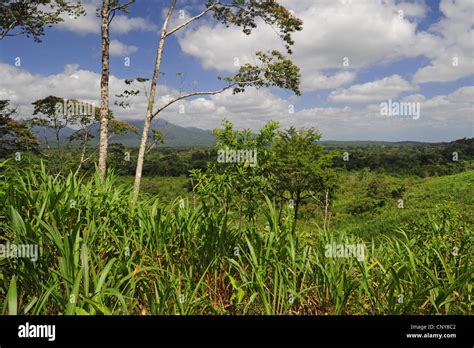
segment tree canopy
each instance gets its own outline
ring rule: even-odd
[[[38,145],[38,141],[36,137],[24,121],[15,120],[13,117],[17,114],[17,110],[10,106],[10,100],[0,100],[0,158],[9,155],[14,152],[30,149],[35,149]]]
[[[79,1],[75,2],[62,0],[46,0],[24,1],[0,0],[0,40],[10,36],[26,35],[28,37],[32,37],[35,42],[42,42],[41,38],[44,34],[44,28],[63,21],[62,15],[66,14],[70,16],[77,17],[86,14]]]

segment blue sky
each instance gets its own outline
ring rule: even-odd
[[[179,114],[177,105],[158,115],[175,124],[210,129],[218,127],[222,118],[228,118],[239,128],[257,129],[270,119],[279,120],[282,127],[295,126],[316,127],[321,130],[324,139],[351,140],[393,140],[446,141],[473,136],[474,65],[473,0],[448,1],[344,0],[282,0],[281,3],[303,20],[305,29],[295,35],[293,61],[301,68],[303,96],[297,98],[289,91],[273,89],[249,90],[244,94],[235,96],[228,93],[208,98],[204,97],[183,101],[185,113]],[[101,2],[97,0],[84,0],[87,16],[76,19],[66,17],[63,23],[47,29],[42,44],[25,37],[8,37],[0,42],[0,71],[4,79],[0,88],[0,99],[11,99],[25,118],[31,111],[31,102],[51,94],[67,98],[77,98],[98,104],[98,80],[100,76],[100,32],[94,10]],[[174,97],[185,91],[219,89],[222,85],[215,76],[235,74],[234,58],[238,58],[241,64],[256,62],[253,57],[256,50],[282,49],[281,42],[275,32],[263,23],[248,37],[238,27],[227,28],[217,23],[208,15],[167,39],[159,84],[158,103]],[[139,0],[130,7],[130,14],[121,13],[112,21],[111,36],[113,43],[111,53],[111,104],[115,100],[114,95],[125,88],[124,79],[151,76],[164,13],[170,1],[160,0]],[[393,116],[389,119],[380,115],[380,104],[390,99],[401,103],[420,103],[421,114],[419,119]],[[171,28],[201,11],[205,1],[179,0],[171,24]],[[146,109],[146,98],[136,97],[130,110],[114,109],[116,117],[122,119],[142,119]],[[16,57],[21,58],[21,66],[14,65]],[[348,67],[342,64],[344,57],[349,60]],[[126,58],[130,60],[130,66],[123,65]],[[182,77],[176,76],[176,72],[184,72]]]

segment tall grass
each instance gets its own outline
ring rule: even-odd
[[[203,203],[194,208],[186,201],[161,202],[156,198],[145,199],[131,206],[130,187],[116,184],[113,174],[104,181],[98,175],[86,179],[70,174],[66,177],[51,176],[43,166],[37,171],[16,172],[1,163],[0,203],[0,243],[39,244],[40,258],[35,262],[27,258],[0,258],[0,310],[2,314],[73,314],[84,315],[103,314],[442,314],[469,314],[472,310],[472,229],[454,214],[441,208],[416,225],[393,226],[396,231],[384,238],[366,240],[343,232],[322,229],[315,225],[310,237],[292,231],[291,213],[279,226],[274,205],[268,198],[261,200],[265,205],[263,223],[242,223],[242,218],[220,207],[217,192],[214,204]],[[365,258],[330,258],[325,256],[325,246],[333,242],[346,244],[363,243],[366,248]]]

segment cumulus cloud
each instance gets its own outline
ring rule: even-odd
[[[57,24],[56,28],[73,32],[82,35],[97,33],[100,33],[100,19],[96,15],[97,4],[87,2],[81,4],[85,11],[85,14],[76,18],[65,14],[61,15],[63,21]]]
[[[116,15],[112,21],[110,28],[111,32],[113,32],[121,34],[125,34],[131,31],[157,31],[158,27],[153,23],[150,22],[143,18],[139,17],[130,17],[122,15]]]
[[[295,41],[293,61],[302,69],[302,88],[307,91],[336,88],[352,82],[359,70],[378,64],[385,64],[398,59],[426,56],[431,62],[418,70],[413,79],[414,83],[453,81],[474,74],[472,55],[474,50],[473,31],[473,20],[474,2],[461,0],[441,0],[440,9],[444,16],[426,31],[420,31],[417,27],[419,20],[426,16],[428,9],[423,1],[408,2],[391,0],[381,1],[367,1],[305,0],[297,1],[283,0],[282,3],[304,21],[304,30],[294,34]],[[236,57],[241,64],[255,63],[254,53],[258,50],[283,49],[281,42],[273,29],[261,23],[251,36],[244,35],[239,28],[234,27],[226,28],[222,25],[206,22],[201,25],[188,30],[179,35],[179,42],[184,52],[198,58],[204,68],[234,72],[239,68],[235,63]],[[332,70],[331,74],[323,72],[328,69]],[[348,63],[345,67],[344,60]]]
[[[92,0],[87,1],[82,1],[82,5],[86,13],[84,16],[79,16],[77,19],[66,14],[62,15],[63,22],[61,22],[54,28],[70,31],[80,35],[93,34],[100,34],[101,28],[100,17],[97,16],[97,9],[100,9],[101,3],[100,1]],[[131,17],[127,15],[117,14],[112,21],[110,26],[110,30],[112,33],[125,34],[131,31],[156,31],[158,27],[153,23],[141,17]]]
[[[474,2],[461,0],[442,0],[440,3],[440,10],[444,16],[441,20],[430,27],[430,31],[436,34],[435,38],[438,48],[425,54],[432,59],[430,65],[423,67],[416,72],[413,79],[416,83],[453,81],[474,74],[474,61],[472,57],[474,50]]]
[[[135,46],[131,45],[127,45],[123,43],[118,40],[111,40],[110,43],[110,47],[109,51],[111,56],[124,56],[128,55],[137,51],[139,49]]]
[[[284,0],[283,4],[304,21],[303,30],[294,34],[295,42],[293,60],[302,70],[302,86],[305,91],[335,88],[345,85],[353,81],[358,70],[377,64],[384,64],[398,59],[423,55],[440,47],[437,37],[430,33],[417,31],[417,20],[426,14],[427,9],[423,2],[388,1],[342,1],[328,0],[294,1]],[[234,72],[239,68],[234,63],[237,57],[242,64],[255,62],[254,53],[259,50],[279,49],[283,50],[282,44],[274,29],[262,23],[250,36],[243,34],[241,29],[234,27],[226,28],[222,25],[206,22],[201,25],[185,31],[179,35],[179,41],[182,51],[198,58],[204,68]]]
[[[52,95],[68,99],[73,98],[94,104],[97,108],[100,104],[99,98],[100,96],[100,74],[90,71],[82,69],[76,64],[70,64],[66,65],[61,73],[44,76],[37,74],[33,74],[23,69],[6,64],[0,64],[0,75],[5,79],[0,88],[0,99],[7,99],[11,100],[12,104],[19,107],[20,117],[27,118],[32,114],[33,109],[31,103],[39,99]],[[125,109],[113,105],[116,99],[115,95],[121,93],[125,90],[130,89],[130,86],[126,85],[124,80],[111,75],[109,83],[110,89],[110,106],[117,118],[128,119],[143,119],[146,110],[147,100],[144,96],[138,96],[131,99],[132,104],[131,108]],[[157,103],[164,103],[165,100],[178,96],[179,92],[171,88],[164,86],[160,86],[158,92]],[[136,88],[141,88],[141,85],[137,85]]]
[[[357,85],[353,85],[346,89],[339,89],[330,93],[328,99],[333,102],[342,103],[365,103],[384,100],[386,99],[398,97],[401,93],[415,90],[417,87],[412,85],[407,81],[398,75],[393,75],[379,80]]]
[[[175,124],[187,127],[193,126],[205,129],[212,129],[218,127],[223,119],[227,118],[239,128],[259,129],[270,120],[278,120],[283,128],[291,126],[317,127],[322,133],[324,139],[359,140],[392,140],[447,141],[466,136],[472,136],[473,115],[474,86],[464,86],[446,95],[440,95],[428,98],[420,94],[407,95],[402,101],[420,102],[421,117],[417,120],[395,117],[381,116],[380,104],[370,104],[364,107],[311,107],[301,108],[293,105],[294,100],[277,96],[267,89],[249,89],[244,93],[232,95],[231,91],[212,96],[180,101],[157,116]],[[23,69],[0,63],[0,74],[3,78],[0,94],[0,99],[10,99],[13,105],[19,105],[20,116],[24,118],[32,114],[32,101],[51,95],[67,98],[74,98],[99,105],[100,85],[100,74],[82,69],[76,64],[66,65],[62,73],[45,76],[31,73]],[[147,101],[145,97],[135,97],[130,100],[131,108],[123,109],[113,105],[115,95],[129,88],[124,81],[112,75],[110,81],[111,108],[118,119],[128,119],[143,120],[146,109]],[[162,105],[170,99],[179,96],[181,92],[160,84],[156,105]],[[392,76],[392,80],[398,80],[400,86],[407,82],[402,79]],[[360,87],[363,93],[367,87]]]

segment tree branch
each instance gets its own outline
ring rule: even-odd
[[[215,7],[218,2],[214,2],[214,3],[204,10],[199,14],[191,18],[185,22],[179,25],[165,34],[165,38],[171,35],[175,32],[188,25],[192,22],[198,19],[204,15],[208,12],[213,8]]]
[[[158,109],[155,113],[152,114],[152,119],[160,112],[162,111],[171,105],[180,100],[194,96],[203,95],[215,95],[223,92],[237,85],[248,84],[252,84],[261,80],[262,79],[256,79],[258,80],[239,82],[235,82],[224,87],[218,90],[212,91],[190,92],[192,93],[185,94],[174,99],[170,101],[166,104]]]
[[[85,163],[89,160],[95,155],[96,151],[94,151],[89,155],[91,156],[89,156],[82,161],[81,162],[80,164],[84,164]]]
[[[111,12],[122,9],[135,2],[135,0],[129,0],[129,1],[123,4],[124,5],[119,5],[114,7],[110,9],[110,13]]]
[[[115,16],[115,10],[114,12],[109,12],[109,13],[110,19],[109,17],[108,25],[110,26],[111,23]],[[111,15],[110,17],[110,13],[112,13],[112,17]]]
[[[152,118],[156,116],[157,114],[171,105],[178,101],[192,96],[203,95],[213,95],[221,93],[230,88],[234,86],[236,84],[232,84],[215,91],[210,91],[194,92],[183,95],[174,99],[170,101],[166,104],[158,109],[154,114],[153,112]]]
[[[15,22],[14,21],[6,28],[0,34],[0,40],[7,36],[16,36],[21,34],[22,33],[14,34],[8,34],[11,29],[15,26]]]
[[[156,146],[158,142],[156,141],[154,141],[148,148],[145,152],[145,154],[148,154],[155,146],[155,144]]]

